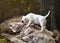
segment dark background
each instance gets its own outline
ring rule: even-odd
[[[57,26],[59,29],[60,31],[60,0],[56,0],[55,3],[55,8],[56,20]]]
[[[6,20],[14,16],[21,16],[26,14],[30,12],[31,12],[42,15],[46,15],[49,10],[51,11],[51,13],[49,17],[47,19],[47,28],[52,29],[56,29],[60,30],[60,4],[59,0],[24,0],[26,1],[22,0],[24,1],[20,0],[0,0],[0,23],[1,23]]]

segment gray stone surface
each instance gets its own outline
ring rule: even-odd
[[[5,37],[10,40],[11,42],[14,42],[14,43],[55,43],[55,40],[52,38],[52,35],[50,33],[49,34],[47,34],[43,32],[42,33],[40,33],[40,30],[34,28],[34,27],[29,27],[25,29],[25,32],[24,29],[21,31],[20,34],[12,36],[12,35],[9,35],[9,34],[3,33],[1,35]],[[22,34],[24,34],[22,35]],[[22,31],[23,31],[23,32]],[[46,31],[45,31],[46,32]],[[53,34],[53,33],[52,33]],[[50,34],[50,35],[49,35]]]

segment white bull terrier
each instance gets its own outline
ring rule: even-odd
[[[26,27],[28,27],[29,25],[31,25],[32,22],[33,24],[40,24],[41,27],[41,30],[40,30],[41,33],[44,29],[46,29],[46,23],[47,21],[46,21],[46,18],[48,17],[49,14],[50,14],[50,10],[46,16],[37,15],[38,14],[30,13],[25,16],[22,17],[22,23],[27,23]],[[28,23],[27,22],[28,22]]]

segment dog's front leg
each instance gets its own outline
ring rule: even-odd
[[[42,26],[40,31],[41,33],[44,29]]]
[[[31,18],[26,26],[27,27],[32,23],[32,19]]]

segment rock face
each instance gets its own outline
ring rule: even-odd
[[[49,31],[46,29],[45,28],[43,32],[40,32],[40,27],[36,25],[31,25],[28,27],[27,28],[25,27],[24,26],[20,28],[21,23],[19,26],[16,27],[16,29],[17,31],[18,28],[17,27],[19,27],[20,30],[21,28],[23,29],[21,30],[20,31],[20,32],[15,35],[4,33],[0,33],[2,34],[0,35],[5,37],[13,43],[56,43],[53,37],[52,36],[54,35],[53,32]],[[13,19],[9,21],[9,23],[7,22],[4,24],[8,23],[7,24],[11,23],[13,20],[15,26],[12,26],[15,27],[17,25],[15,23],[17,23],[19,23],[14,21],[14,19]],[[12,31],[12,33],[14,33],[13,30],[15,28],[13,28]],[[8,26],[7,25],[8,29],[10,28]],[[18,31],[14,32],[16,33]],[[15,17],[15,19],[16,19],[16,18]],[[20,20],[20,19],[19,18],[19,20]],[[3,25],[2,24],[2,26],[3,26]],[[0,29],[1,29],[1,28],[0,27]],[[10,29],[10,30],[11,30],[11,29]]]
[[[52,37],[53,32],[52,34],[48,32],[48,34],[44,33],[47,31],[40,33],[40,30],[37,29],[33,27],[29,27],[27,28],[22,28],[24,29],[20,32],[21,33],[15,36],[10,35],[5,33],[2,33],[1,36],[3,36],[10,40],[11,42],[18,43],[55,43],[55,41]],[[49,34],[50,34],[50,35],[49,36]]]

